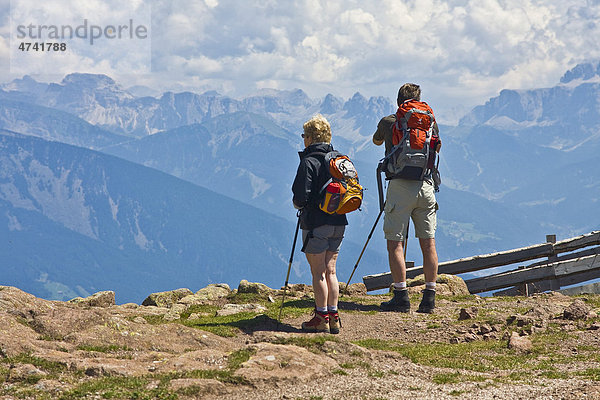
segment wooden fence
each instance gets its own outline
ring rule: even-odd
[[[538,259],[545,259],[529,265],[520,265],[511,270],[470,279],[465,281],[470,293],[479,293],[503,289],[494,294],[513,295],[519,294],[523,295],[550,290],[557,290],[564,286],[585,282],[600,277],[600,231],[595,231],[588,234],[556,242],[556,235],[548,235],[545,243],[516,249],[439,263],[438,273],[443,274],[460,274],[521,263]],[[363,281],[369,291],[388,288],[393,281],[390,272],[374,275],[364,276]],[[407,268],[407,278],[412,278],[423,273],[422,266]]]

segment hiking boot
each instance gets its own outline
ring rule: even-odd
[[[433,313],[433,311],[435,307],[435,290],[427,289],[422,290],[423,295],[422,300],[417,311],[417,312],[422,313]]]
[[[330,312],[329,315],[329,330],[331,334],[339,334],[340,329],[341,325],[341,321],[339,317],[339,313],[337,312]]]
[[[313,332],[311,333],[322,332],[329,332],[329,314],[322,314],[315,310],[314,313],[314,317],[310,321],[302,323],[302,329],[307,332]]]
[[[394,289],[393,292],[393,298],[386,302],[382,302],[380,305],[381,310],[386,311],[394,311],[406,313],[410,312],[410,302],[407,289],[398,290]]]

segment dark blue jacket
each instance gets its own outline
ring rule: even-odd
[[[324,165],[324,157],[326,152],[333,151],[333,146],[328,143],[316,143],[309,146],[299,153],[300,158],[300,162],[294,182],[292,186],[293,198],[294,203],[298,208],[302,208],[300,219],[302,229],[311,230],[323,225],[347,225],[347,219],[345,215],[332,214],[328,214],[319,209],[318,204],[320,200],[320,191],[323,187],[330,177],[328,166]]]

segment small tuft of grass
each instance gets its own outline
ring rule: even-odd
[[[461,373],[460,371],[456,371],[452,373],[442,373],[436,374],[432,377],[432,381],[437,384],[452,384],[471,381],[472,382],[482,382],[486,380],[486,378],[482,376]]]
[[[436,374],[432,377],[432,381],[437,384],[452,384],[461,382],[462,377],[460,372],[457,371],[453,373],[442,373]]]
[[[570,374],[566,372],[562,372],[549,370],[550,371],[541,371],[540,376],[545,378],[552,379],[568,379],[570,378]]]
[[[385,376],[385,372],[383,371],[373,369],[369,369],[367,374],[369,377],[382,378]]]
[[[8,378],[9,373],[9,369],[2,366],[0,366],[0,383],[5,383]]]
[[[250,359],[252,355],[256,354],[256,350],[247,348],[246,348],[235,351],[229,355],[228,360],[228,368],[232,371],[237,370],[242,364]]]

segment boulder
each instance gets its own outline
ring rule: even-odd
[[[464,295],[469,295],[470,293],[464,280],[458,276],[446,274],[441,274],[437,276],[436,285],[436,294],[439,295],[455,296]],[[410,293],[420,293],[425,287],[425,279],[423,274],[421,274],[412,279],[407,279],[407,285]]]
[[[574,301],[564,310],[563,315],[564,319],[573,320],[584,320],[588,318],[588,314],[591,310],[591,308],[581,300],[578,299]]]
[[[68,302],[70,303],[84,306],[97,307],[109,307],[115,305],[115,293],[112,291],[102,291],[94,294],[88,297],[84,298],[78,297],[73,299]]]
[[[268,310],[264,306],[257,304],[225,304],[222,309],[218,310],[216,314],[218,316],[224,316],[231,315],[243,312],[247,312],[258,313],[266,312]]]
[[[257,294],[267,296],[275,293],[276,291],[261,283],[257,283],[249,282],[246,280],[242,280],[239,284],[238,289],[238,293],[244,293]]]
[[[20,322],[18,322],[16,317],[0,310],[0,358],[5,357],[14,357],[20,354],[27,353],[31,353],[37,349],[37,344],[36,342],[40,335],[31,328]]]
[[[527,353],[531,352],[532,348],[532,344],[531,340],[526,337],[522,337],[516,332],[512,332],[508,342],[508,348],[512,349],[519,353]]]
[[[165,307],[169,308],[171,307],[185,297],[194,294],[192,291],[186,288],[175,289],[177,290],[153,293],[148,296],[142,303],[143,306],[152,306]]]
[[[306,349],[293,345],[283,345],[267,343],[260,343],[247,346],[254,353],[248,361],[244,362],[234,375],[240,376],[252,382],[279,381],[286,380],[298,382],[306,382],[322,378],[331,374],[331,371],[338,367],[337,362],[327,356],[313,353]]]
[[[366,286],[362,283],[353,283],[355,284],[350,284],[348,288],[348,294],[352,296],[353,295],[358,296],[363,295],[367,295],[367,291]],[[345,289],[347,285],[345,282],[339,282],[340,295],[345,293]]]
[[[312,295],[313,291],[312,286],[305,284],[300,283],[298,284],[288,284],[287,294],[294,297],[301,297],[307,295]],[[284,287],[285,286],[282,286],[280,291],[283,293]]]
[[[17,288],[8,286],[0,286],[0,311],[5,311],[11,314],[20,316],[24,318],[28,319],[33,315],[51,311],[55,308],[55,304],[51,301],[44,300],[36,297]]]
[[[63,339],[73,333],[81,332],[95,326],[102,326],[111,324],[111,317],[108,309],[100,308],[93,308],[87,309],[71,305],[58,308],[52,312],[48,312],[33,316],[29,324],[35,331],[44,336],[58,340]]]
[[[16,364],[10,370],[8,376],[8,382],[14,382],[27,381],[33,378],[40,378],[47,375],[47,373],[30,364]]]
[[[187,304],[202,304],[207,302],[205,301],[214,301],[228,296],[231,292],[230,287],[226,284],[211,284],[206,287],[199,290],[192,296],[188,296],[179,302],[186,302],[186,299],[188,299]],[[193,303],[189,302],[193,301]]]
[[[471,307],[467,308],[462,308],[460,311],[458,320],[464,320],[473,319],[477,317],[478,313],[478,308],[476,307]]]

